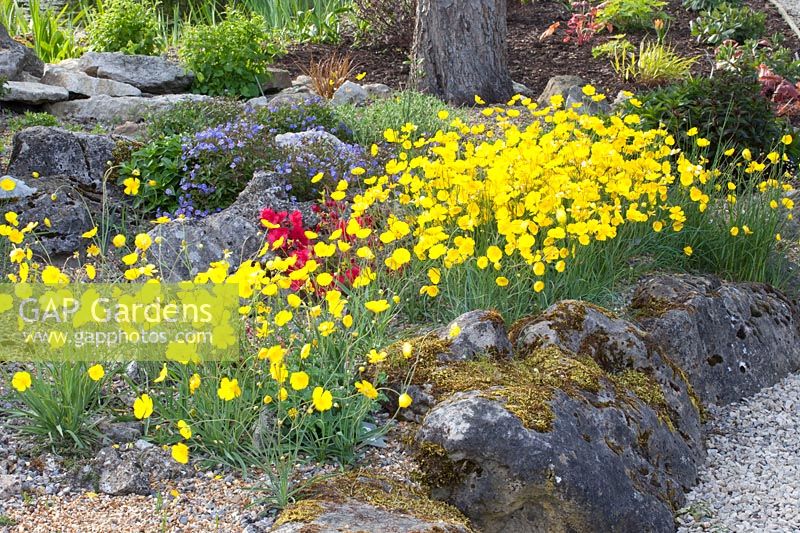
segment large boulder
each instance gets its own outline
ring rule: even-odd
[[[18,81],[22,80],[22,74],[28,74],[37,77],[41,77],[43,73],[44,65],[42,61],[37,57],[33,50],[14,40],[9,34],[4,25],[0,24],[0,78],[12,81]]]
[[[104,175],[108,168],[108,161],[113,160],[113,152],[117,142],[109,136],[78,133],[55,127],[38,126],[25,129],[15,134],[12,143],[12,149],[7,172],[13,176],[28,180],[35,171],[41,176],[67,175],[75,178],[78,183],[100,192]]]
[[[90,97],[100,95],[106,95],[114,97],[131,96],[140,96],[142,91],[131,85],[109,79],[97,78],[77,70],[52,65],[48,65],[41,80],[42,83],[65,88],[71,97]]]
[[[510,357],[512,352],[512,346],[509,340],[504,321],[501,315],[494,311],[475,310],[464,314],[458,317],[445,327],[437,330],[436,335],[443,341],[447,342],[447,348],[441,351],[437,357],[440,362],[457,361],[467,361],[486,356],[497,357]],[[458,331],[457,336],[450,333]]]
[[[304,215],[304,221],[310,224],[312,215],[309,204],[300,204],[290,201],[286,193],[286,182],[271,172],[256,172],[253,178],[234,203],[225,209],[199,220],[178,220],[157,226],[149,233],[156,243],[151,249],[154,262],[161,265],[163,278],[172,281],[191,278],[199,272],[206,271],[211,263],[223,259],[227,251],[233,254],[231,262],[237,264],[255,255],[264,244],[263,228],[259,217],[261,210],[268,207],[278,211],[299,209]]]
[[[112,208],[107,211],[111,215],[122,202],[115,186],[103,187],[103,179],[116,144],[115,139],[106,136],[72,132],[60,128],[34,127],[19,131],[14,137],[8,172],[23,182],[25,193],[5,202],[2,209],[18,212],[22,223],[39,222],[35,247],[38,252],[54,257],[69,255],[85,246],[87,241],[81,238],[81,234],[91,228],[103,211],[103,203]],[[50,228],[44,224],[45,219],[49,220]]]
[[[0,101],[5,102],[29,105],[40,105],[67,100],[69,97],[69,92],[64,88],[36,82],[11,81],[4,83],[4,91],[0,97]]]
[[[649,332],[654,340],[662,345],[673,361],[685,371],[701,401],[720,405],[740,400],[776,383],[788,374],[800,370],[800,311],[787,297],[766,285],[753,283],[727,283],[710,276],[664,275],[643,280],[636,289],[631,306],[643,328]]]
[[[419,459],[435,497],[456,506],[483,532],[515,531],[639,531],[674,532],[673,513],[684,501],[683,492],[693,484],[702,455],[699,409],[681,372],[664,357],[643,331],[603,310],[570,300],[553,306],[539,316],[517,323],[510,332],[515,358],[470,361],[433,365],[417,362],[419,379],[431,381],[440,402],[428,413],[416,435]]]
[[[360,85],[350,81],[345,81],[341,86],[336,89],[331,100],[331,105],[341,105],[345,104],[358,105],[362,105],[366,103],[370,94]]]
[[[83,55],[79,62],[79,68],[90,76],[109,79],[131,85],[146,93],[159,94],[181,93],[189,89],[195,77],[178,64],[157,56],[131,55],[118,52],[111,53],[105,52],[90,52]]]
[[[179,95],[164,95],[152,97],[113,97],[106,95],[98,95],[91,98],[60,102],[48,105],[45,110],[58,117],[83,122],[97,122],[109,124],[131,121],[136,122],[141,120],[151,113],[173,107],[177,103],[187,100],[197,101],[207,99],[207,96],[190,94],[181,94]]]

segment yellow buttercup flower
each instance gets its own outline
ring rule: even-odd
[[[355,383],[355,388],[362,394],[368,398],[372,400],[376,399],[378,396],[378,392],[375,388],[368,380],[364,380]]]
[[[406,393],[402,393],[398,398],[398,406],[401,408],[407,408],[411,405],[413,401],[412,397],[408,394]]]
[[[192,436],[192,432],[191,428],[188,423],[184,420],[178,420],[177,425],[179,432],[183,438],[189,440]]]
[[[23,371],[18,371],[13,375],[11,383],[13,388],[19,392],[24,392],[31,387],[32,383],[32,379],[30,373]]]
[[[140,420],[149,418],[152,415],[154,407],[153,401],[148,394],[144,393],[135,400],[133,406],[134,416]]]
[[[189,448],[183,443],[175,443],[171,448],[171,455],[174,460],[179,463],[183,464],[187,464],[189,460]]]
[[[222,377],[217,393],[218,397],[222,400],[226,401],[230,401],[242,395],[241,389],[236,378],[232,379],[226,377]]]
[[[319,386],[314,388],[312,395],[312,401],[314,408],[318,411],[323,412],[332,408],[333,402],[332,393]]]
[[[94,381],[99,381],[105,376],[105,372],[103,366],[99,364],[97,364],[90,367],[87,371],[88,376]]]
[[[290,377],[290,385],[293,390],[299,391],[303,390],[308,387],[309,381],[309,376],[306,372],[300,371],[298,372],[293,372]]]

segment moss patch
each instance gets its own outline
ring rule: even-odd
[[[422,520],[434,522],[441,521],[469,528],[469,520],[454,507],[442,502],[432,500],[424,489],[399,482],[393,479],[362,469],[348,472],[316,482],[302,492],[303,500],[285,509],[277,519],[276,525],[292,522],[311,522],[325,512],[323,503],[340,504],[347,501],[363,502],[389,512],[396,512],[412,516]]]
[[[466,473],[465,469],[456,463],[450,460],[448,453],[442,446],[435,443],[426,441],[418,444],[412,442],[411,445],[414,449],[414,458],[418,465],[422,474],[420,480],[428,486],[439,487],[455,486],[461,481]]]
[[[275,525],[278,526],[292,522],[298,522],[305,523],[313,521],[323,513],[324,509],[318,501],[307,499],[294,503],[283,510],[275,521]]]
[[[671,431],[675,431],[675,424],[672,417],[672,413],[665,398],[661,387],[654,378],[640,371],[629,370],[613,375],[612,374],[611,379],[617,389],[617,396],[624,399],[626,391],[633,393],[636,397],[649,406],[656,412],[659,418]]]

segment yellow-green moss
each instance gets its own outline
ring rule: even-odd
[[[411,444],[414,450],[414,458],[419,467],[422,474],[420,481],[429,486],[438,487],[454,486],[458,484],[463,477],[465,473],[457,464],[450,460],[448,453],[443,447],[435,443],[426,441],[418,444],[416,442]]]
[[[287,507],[280,513],[275,522],[276,527],[286,523],[295,522],[307,523],[313,521],[323,513],[324,509],[320,503],[316,500],[310,499],[306,499],[297,502]]]
[[[351,471],[318,481],[303,491],[302,495],[304,499],[283,511],[276,522],[276,525],[294,521],[311,522],[325,511],[322,503],[340,504],[347,501],[363,502],[386,511],[406,514],[422,520],[434,522],[440,521],[448,523],[461,525],[469,529],[469,520],[454,507],[443,502],[432,500],[424,489],[399,482],[391,478],[363,469]]]
[[[633,393],[637,398],[652,408],[657,414],[659,418],[671,431],[675,431],[675,426],[672,415],[661,387],[655,379],[641,371],[629,370],[610,376],[612,381],[617,388],[617,397],[624,399],[626,390]]]

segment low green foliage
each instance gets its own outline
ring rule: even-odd
[[[358,107],[347,105],[335,107],[335,111],[343,122],[352,130],[354,140],[363,145],[382,142],[384,138],[384,131],[388,129],[398,130],[406,124],[413,124],[418,135],[431,134],[440,129],[447,129],[451,119],[464,118],[463,111],[448,106],[436,97],[411,91],[404,91],[395,94],[388,98],[376,100],[366,107]],[[447,118],[441,119],[438,111],[446,111]]]
[[[150,115],[147,119],[147,130],[149,138],[168,137],[173,135],[190,134],[215,126],[238,119],[244,110],[242,104],[236,100],[225,98],[214,98],[209,100],[197,101],[186,100],[178,103],[168,109],[159,111]]]
[[[100,420],[99,416],[104,406],[101,391],[111,373],[107,369],[97,381],[90,376],[88,364],[83,363],[56,362],[36,364],[29,386],[23,389],[17,389],[17,399],[20,405],[9,410],[9,415],[18,423],[20,433],[37,438],[38,442],[45,443],[52,449],[62,451],[87,451],[99,440],[100,434],[96,427]]]
[[[706,12],[690,23],[692,35],[696,37],[698,42],[713,45],[717,45],[731,39],[737,42],[742,43],[749,39],[759,39],[765,33],[766,13],[757,12],[746,6],[736,7],[727,3],[722,3],[710,11]]]
[[[195,75],[194,90],[202,94],[253,97],[260,93],[259,81],[266,75],[269,63],[276,50],[269,40],[266,31],[266,23],[262,16],[255,15],[249,16],[235,9],[227,9],[225,19],[213,25],[198,25],[190,27],[184,34],[179,54],[180,58]]]
[[[57,11],[50,7],[43,10],[39,0],[30,0],[29,6],[30,21],[26,33],[31,33],[33,37],[33,47],[38,57],[48,63],[56,63],[66,59],[82,56],[84,50],[75,34],[76,27],[84,21],[86,13],[85,9],[73,13],[68,10],[68,5]]]
[[[350,141],[352,137],[352,132],[347,126],[343,118],[336,108],[328,105],[320,97],[311,97],[303,103],[298,105],[269,105],[257,110],[255,120],[266,128],[268,133],[273,136],[283,133],[305,131],[315,129],[322,129],[331,133],[344,141]]]
[[[22,115],[11,118],[8,122],[8,128],[10,132],[14,133],[30,127],[41,126],[53,127],[61,125],[60,124],[59,120],[54,116],[48,113],[42,112],[35,112],[27,111]]]
[[[679,147],[685,150],[692,150],[696,140],[685,133],[693,127],[698,129],[698,136],[709,140],[714,148],[733,147],[738,151],[748,147],[755,157],[770,151],[783,134],[787,133],[788,125],[776,116],[770,104],[760,95],[760,87],[753,77],[742,77],[733,73],[721,73],[712,78],[696,78],[640,95],[642,107],[632,109],[643,119],[645,127],[658,127],[661,123],[675,136]]]
[[[155,140],[132,153],[129,160],[123,163],[119,170],[119,184],[123,186],[126,179],[133,178],[144,180],[144,186],[140,188],[140,192],[133,197],[133,207],[143,214],[152,214],[160,211],[167,212],[173,212],[178,206],[179,185],[184,164],[182,160],[182,140],[181,135],[168,135]]]
[[[611,24],[617,31],[634,31],[652,28],[654,19],[658,16],[665,18],[659,12],[667,3],[661,0],[608,0],[598,14],[597,21],[602,24]]]
[[[151,55],[159,49],[159,34],[155,6],[148,1],[130,0],[109,0],[108,3],[100,3],[101,8],[87,28],[87,34],[93,50],[111,52],[123,52],[129,54]]]

